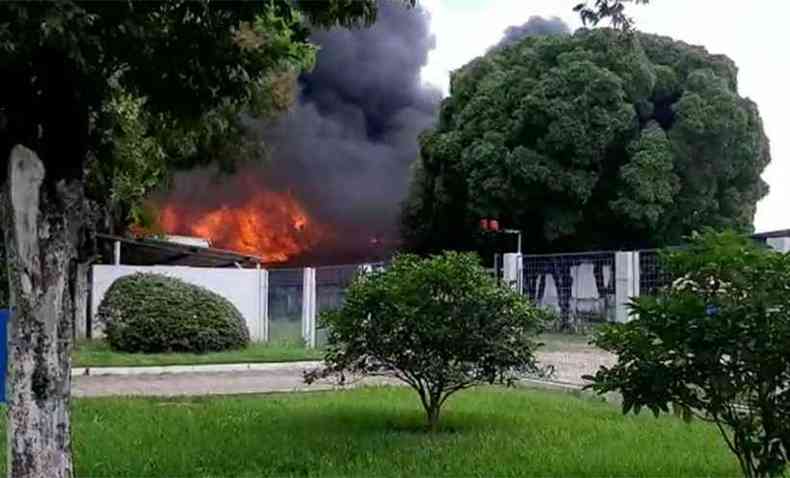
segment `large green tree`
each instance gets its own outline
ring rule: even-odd
[[[605,249],[673,244],[702,226],[750,231],[757,203],[769,190],[759,176],[770,160],[769,146],[756,105],[738,94],[736,66],[729,58],[664,37],[633,32],[625,34],[609,29],[581,30],[572,36],[531,38],[476,59],[452,75],[450,96],[442,102],[438,125],[421,136],[421,155],[415,167],[411,191],[404,208],[404,232],[408,244],[417,251],[475,247],[474,234],[480,217],[495,217],[508,226],[524,229],[529,252]]]
[[[9,329],[8,420],[8,475],[60,477],[72,475],[69,415],[71,324],[75,276],[83,246],[95,216],[88,214],[87,196],[112,209],[124,203],[129,207],[170,168],[232,157],[244,146],[240,114],[266,115],[286,107],[295,76],[313,62],[314,50],[307,40],[309,24],[323,26],[365,24],[375,20],[376,2],[340,0],[296,3],[286,0],[232,2],[194,1],[148,2],[83,2],[57,0],[48,2],[0,3],[0,144],[3,223],[12,303],[16,308]]]

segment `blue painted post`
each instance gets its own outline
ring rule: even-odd
[[[7,336],[7,324],[9,316],[9,309],[2,309],[0,312],[0,403],[5,403],[6,396],[5,389],[6,381],[7,359],[8,354],[7,343],[8,343]]]

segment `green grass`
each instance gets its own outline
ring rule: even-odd
[[[77,477],[252,477],[275,476],[351,477],[509,477],[513,476],[612,477],[737,477],[738,466],[713,428],[702,423],[687,424],[673,417],[624,416],[611,404],[561,392],[488,388],[461,393],[448,402],[439,434],[425,433],[417,396],[402,387],[305,394],[181,399],[79,399],[73,405],[73,442]]]
[[[307,350],[303,344],[287,338],[292,336],[286,334],[280,339],[268,344],[254,343],[243,350],[202,354],[180,353],[145,354],[114,352],[105,341],[87,341],[78,343],[72,355],[72,367],[141,366],[190,365],[209,364],[250,363],[284,362],[322,359],[323,350]],[[547,352],[564,351],[577,351],[591,348],[586,344],[590,337],[579,335],[553,334],[545,334],[538,339],[545,344],[538,350]]]
[[[246,348],[241,350],[201,354],[183,353],[144,354],[138,353],[126,353],[112,351],[107,343],[102,341],[79,342],[72,354],[72,367],[83,367],[124,366],[126,367],[143,366],[186,365],[207,364],[283,362],[320,359],[323,351],[317,350],[308,350],[303,345],[295,343],[277,342],[269,344],[253,343]]]

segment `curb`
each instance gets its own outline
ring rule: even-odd
[[[322,362],[316,361],[302,361],[300,362],[249,363],[190,365],[156,366],[122,367],[84,367],[72,368],[71,377],[88,376],[112,376],[180,374],[237,372],[252,371],[270,371],[300,369],[306,369],[319,366]]]

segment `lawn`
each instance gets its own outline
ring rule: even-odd
[[[184,365],[209,364],[244,363],[284,362],[321,359],[323,351],[317,350],[308,350],[303,345],[295,343],[279,342],[269,344],[253,343],[246,348],[241,350],[201,354],[185,353],[172,353],[150,354],[126,353],[112,351],[107,343],[102,341],[91,341],[78,343],[72,355],[72,367],[81,367],[126,366],[126,367],[145,366]]]
[[[623,417],[617,408],[603,402],[559,392],[489,388],[462,393],[448,402],[441,433],[424,433],[417,397],[404,388],[378,388],[304,394],[182,399],[83,399],[74,401],[74,450],[77,476],[90,477],[221,477],[304,476],[400,477],[405,476],[454,477],[558,476],[569,477],[689,477],[738,476],[738,466],[713,428],[701,423],[686,424],[673,417]]]

